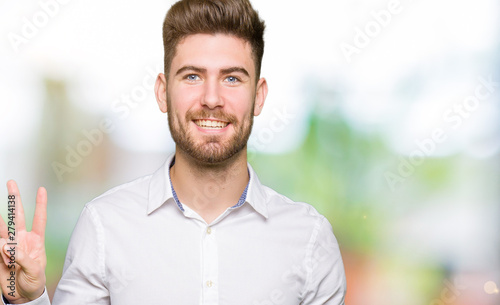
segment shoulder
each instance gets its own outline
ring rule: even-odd
[[[284,195],[266,186],[262,186],[265,191],[267,200],[267,204],[270,211],[274,210],[276,212],[282,212],[285,210],[291,213],[301,215],[305,217],[309,217],[313,219],[322,220],[326,218],[323,215],[319,213],[315,207],[308,203],[299,201],[295,201]]]
[[[266,194],[268,212],[270,220],[275,219],[287,222],[296,227],[301,228],[313,235],[315,235],[324,230],[332,232],[330,223],[326,217],[319,212],[315,207],[308,203],[299,201],[295,201],[284,195],[266,186],[262,186]]]
[[[94,209],[98,210],[103,209],[118,208],[127,206],[128,208],[132,204],[146,204],[149,190],[149,185],[152,175],[147,175],[126,183],[114,187],[90,201],[85,206],[85,208]]]

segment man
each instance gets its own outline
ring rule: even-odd
[[[268,90],[266,80],[259,77],[264,44],[263,38],[264,24],[248,0],[182,0],[171,6],[164,23],[165,73],[158,76],[155,87],[156,98],[161,111],[168,114],[169,127],[176,146],[175,154],[170,156],[162,168],[150,175],[112,189],[86,205],[75,228],[69,245],[63,274],[54,296],[53,304],[318,304],[344,304],[345,278],[341,256],[329,222],[310,205],[293,201],[260,184],[256,174],[247,162],[247,143],[254,117],[261,113]],[[37,204],[32,232],[25,232],[23,223],[19,224],[16,253],[15,294],[8,294],[10,245],[5,245],[8,232],[5,223],[1,224],[3,259],[0,282],[5,299],[11,303],[50,304],[44,288],[45,251],[43,243],[46,214],[46,192],[42,187],[37,194]],[[19,193],[14,182],[9,181],[9,195],[19,198]],[[18,221],[24,218],[21,202],[17,199]]]

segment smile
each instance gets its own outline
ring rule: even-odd
[[[201,128],[208,129],[221,129],[226,127],[226,126],[230,123],[221,121],[213,120],[194,120],[194,123]]]

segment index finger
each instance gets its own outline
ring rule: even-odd
[[[15,214],[16,218],[15,225],[16,230],[25,230],[25,219],[23,206],[21,200],[20,195],[17,184],[14,180],[9,180],[7,183],[8,192],[9,196],[14,196],[15,206],[14,205],[15,210]]]
[[[39,235],[39,236],[44,237],[47,217],[47,193],[45,187],[40,187],[37,192],[35,212],[33,222],[32,231]]]

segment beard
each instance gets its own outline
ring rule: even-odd
[[[198,111],[188,111],[185,116],[185,120],[182,124],[170,104],[170,97],[167,98],[168,120],[171,135],[177,147],[200,163],[216,164],[227,160],[241,151],[246,147],[251,131],[253,123],[253,117],[252,113],[240,123],[235,116],[224,112],[219,107],[213,110],[209,110],[204,108]],[[228,140],[224,139],[219,135],[205,135],[196,143],[191,132],[189,134],[189,124],[196,118],[207,118],[212,117],[229,122],[237,132]]]

